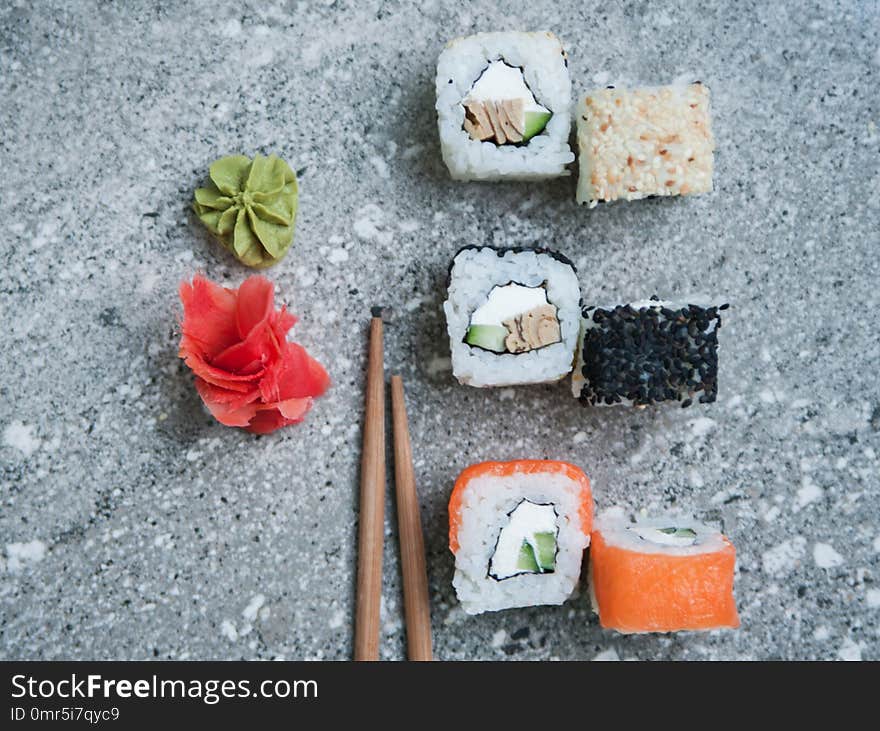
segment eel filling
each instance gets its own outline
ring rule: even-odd
[[[497,353],[519,354],[561,342],[561,330],[557,308],[548,301],[545,286],[529,287],[512,282],[506,285],[493,287],[486,300],[472,315],[464,340],[469,345]]]
[[[504,60],[497,60],[490,63],[477,80],[461,103],[465,111],[463,128],[474,141],[490,141],[498,145],[525,143],[544,130],[552,115],[551,111],[538,103],[525,81],[521,68],[509,65]]]

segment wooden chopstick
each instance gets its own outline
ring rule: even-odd
[[[382,582],[382,565],[384,530],[385,474],[385,430],[383,340],[383,320],[375,312],[371,322],[365,406],[365,415],[361,469],[360,504],[354,660],[379,660],[380,609]]]
[[[432,641],[424,543],[419,506],[416,490],[411,446],[402,379],[397,375],[391,377],[391,387],[395,468],[395,483],[401,557],[403,574],[404,604],[409,659],[415,661],[432,661]]]

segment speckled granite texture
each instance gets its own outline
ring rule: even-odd
[[[818,3],[636,2],[475,3],[351,1],[248,3],[214,0],[209,3],[3,3],[0,9],[0,145],[2,149],[0,306],[4,325],[0,388],[0,658],[348,658],[351,652],[358,474],[366,332],[370,304],[393,303],[397,312],[387,329],[387,368],[405,376],[426,536],[437,657],[444,658],[581,659],[880,658],[880,424],[878,84],[880,77],[880,10],[869,2]],[[591,475],[599,507],[687,511],[721,524],[738,547],[737,596],[743,627],[735,633],[624,637],[600,629],[583,596],[566,605],[467,618],[451,591],[452,559],[446,547],[446,503],[455,474],[470,461],[526,457],[570,459]],[[685,75],[710,84],[717,146],[715,192],[704,197],[577,208],[573,177],[543,184],[460,184],[451,182],[440,159],[433,106],[433,68],[445,39],[479,29],[555,30],[567,45],[575,91],[609,83],[662,83]],[[441,310],[448,259],[461,244],[550,245],[576,260],[586,301],[612,303],[645,296],[713,292],[733,303],[723,328],[719,403],[690,409],[590,410],[576,405],[564,386],[478,391],[456,385],[451,378]],[[260,439],[217,424],[204,412],[178,355],[178,282],[198,271],[238,285],[248,272],[208,238],[188,206],[212,159],[231,152],[282,154],[300,174],[301,195],[295,247],[271,275],[300,320],[293,335],[327,364],[336,384],[302,425]],[[400,659],[405,653],[394,505],[389,497],[381,655]]]

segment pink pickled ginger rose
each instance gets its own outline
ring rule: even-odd
[[[297,343],[287,341],[286,336],[298,319],[284,308],[274,310],[274,285],[263,276],[251,276],[236,290],[222,287],[197,274],[191,282],[183,282],[179,288],[184,310],[179,354],[196,376],[196,388],[204,403],[216,419],[224,425],[241,427],[260,435],[303,420],[315,397],[322,395],[331,383],[324,368]]]

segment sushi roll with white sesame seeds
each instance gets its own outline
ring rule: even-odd
[[[568,175],[566,166],[575,159],[569,146],[571,87],[566,55],[558,38],[550,32],[495,32],[481,33],[449,42],[438,58],[436,82],[436,106],[442,155],[452,177],[458,180],[539,179]]]
[[[457,252],[450,269],[447,299],[444,304],[451,349],[453,375],[463,384],[478,387],[505,386],[559,381],[571,371],[580,328],[580,291],[575,267],[566,257],[545,249],[499,249],[491,247],[467,247]]]
[[[640,199],[648,197],[699,194],[711,191],[713,186],[713,154],[715,145],[711,129],[708,87],[699,82],[631,90],[610,87],[591,92],[582,98],[577,107],[577,135],[579,151],[579,176],[576,199],[593,207],[599,202]]]
[[[697,397],[700,403],[713,403],[717,397],[718,357],[718,331],[721,326],[721,312],[729,305],[703,305],[669,302],[653,299],[607,308],[591,306],[584,308],[577,361],[572,378],[572,392],[584,405],[610,405],[619,404],[642,406],[664,401],[678,401],[682,407],[689,407]]]

